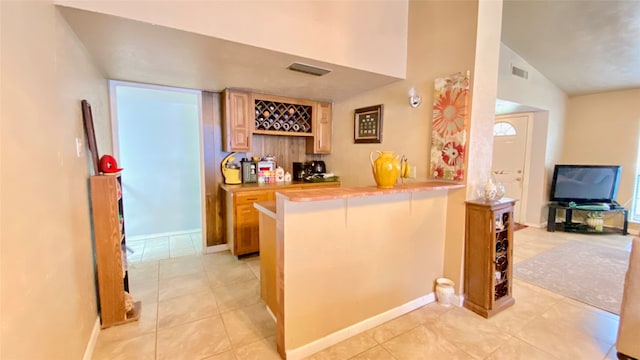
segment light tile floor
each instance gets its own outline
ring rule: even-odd
[[[135,240],[127,240],[127,247],[134,252],[128,252],[128,259],[129,263],[134,263],[163,260],[166,259],[199,254],[201,252],[203,241],[202,236],[202,232],[194,232],[177,235],[166,236]]]
[[[144,304],[140,321],[101,330],[92,359],[206,359],[211,360],[280,359],[275,350],[275,325],[259,295],[259,256],[239,260],[225,252],[201,256],[193,255],[155,261],[151,260],[130,264],[131,293]],[[463,308],[442,306],[432,303],[351,338],[313,355],[308,359],[479,359],[496,360],[531,359],[616,360],[615,344],[619,316],[589,306],[529,284],[515,280],[513,288],[516,305],[487,320]],[[629,250],[631,236],[592,236],[558,232],[548,233],[542,229],[528,228],[515,232],[514,256],[518,262],[570,240],[583,241]]]

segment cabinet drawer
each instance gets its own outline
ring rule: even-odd
[[[236,205],[249,204],[259,201],[264,201],[269,200],[269,192],[263,191],[253,191],[251,192],[244,192],[235,194],[235,201]]]

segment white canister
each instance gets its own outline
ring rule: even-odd
[[[454,283],[452,280],[445,278],[437,278],[436,281],[436,294],[437,300],[439,304],[445,306],[449,306],[455,303],[455,294]]]
[[[284,169],[281,167],[277,167],[275,171],[275,181],[278,182],[284,182],[285,180],[285,176]]]
[[[292,178],[291,174],[288,172],[286,172],[284,176],[284,181],[287,182],[291,182]]]

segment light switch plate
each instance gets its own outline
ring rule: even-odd
[[[79,159],[82,153],[82,141],[80,140],[81,139],[77,137],[75,138],[76,148],[76,154]]]

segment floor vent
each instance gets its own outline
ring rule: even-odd
[[[511,68],[512,75],[514,75],[520,77],[524,79],[528,79],[528,71],[525,70],[516,66],[512,65]]]
[[[287,67],[289,70],[296,71],[300,72],[317,76],[322,76],[332,71],[330,70],[321,68],[310,65],[294,62],[296,63],[293,63]]]

